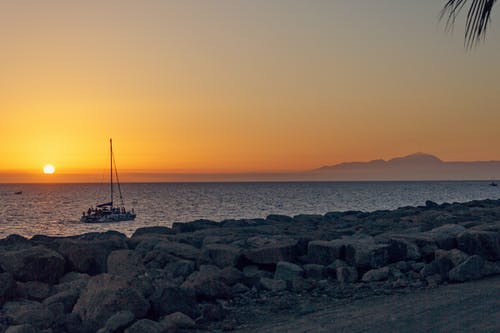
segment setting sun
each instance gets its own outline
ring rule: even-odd
[[[55,167],[53,165],[49,164],[48,164],[43,167],[43,173],[46,174],[53,174],[55,171]]]

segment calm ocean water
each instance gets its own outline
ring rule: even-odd
[[[139,227],[158,225],[169,226],[174,222],[184,222],[202,218],[218,221],[229,219],[265,217],[269,214],[283,214],[292,216],[298,214],[323,214],[329,211],[355,210],[370,211],[382,209],[393,209],[403,206],[424,204],[427,199],[440,203],[447,202],[462,202],[471,200],[491,198],[496,199],[500,197],[500,187],[491,187],[488,182],[305,182],[275,183],[175,183],[121,184],[127,208],[134,208],[138,215],[136,221],[99,224],[86,224],[78,222],[82,212],[91,205],[108,200],[108,184],[0,184],[0,238],[14,233],[29,237],[36,234],[57,235],[71,235],[95,231],[117,230],[129,235]],[[21,196],[14,193],[18,191],[22,191]]]

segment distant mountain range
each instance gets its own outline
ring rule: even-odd
[[[324,166],[318,169],[312,170],[306,173],[311,180],[344,180],[348,181],[363,180],[378,180],[382,181],[387,180],[485,180],[500,179],[500,161],[475,161],[471,162],[453,161],[444,161],[433,155],[422,153],[417,153],[406,156],[394,158],[387,161],[380,159],[367,162],[354,162],[342,163],[330,166]]]

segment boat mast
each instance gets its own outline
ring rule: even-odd
[[[111,207],[113,207],[113,159],[112,144],[112,140],[110,137],[110,185],[111,203]]]

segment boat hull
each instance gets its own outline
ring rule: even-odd
[[[80,221],[86,223],[108,223],[112,222],[131,221],[135,219],[136,215],[137,214],[126,212],[128,213],[113,214],[109,214],[101,216],[95,215],[89,215],[81,217]]]

